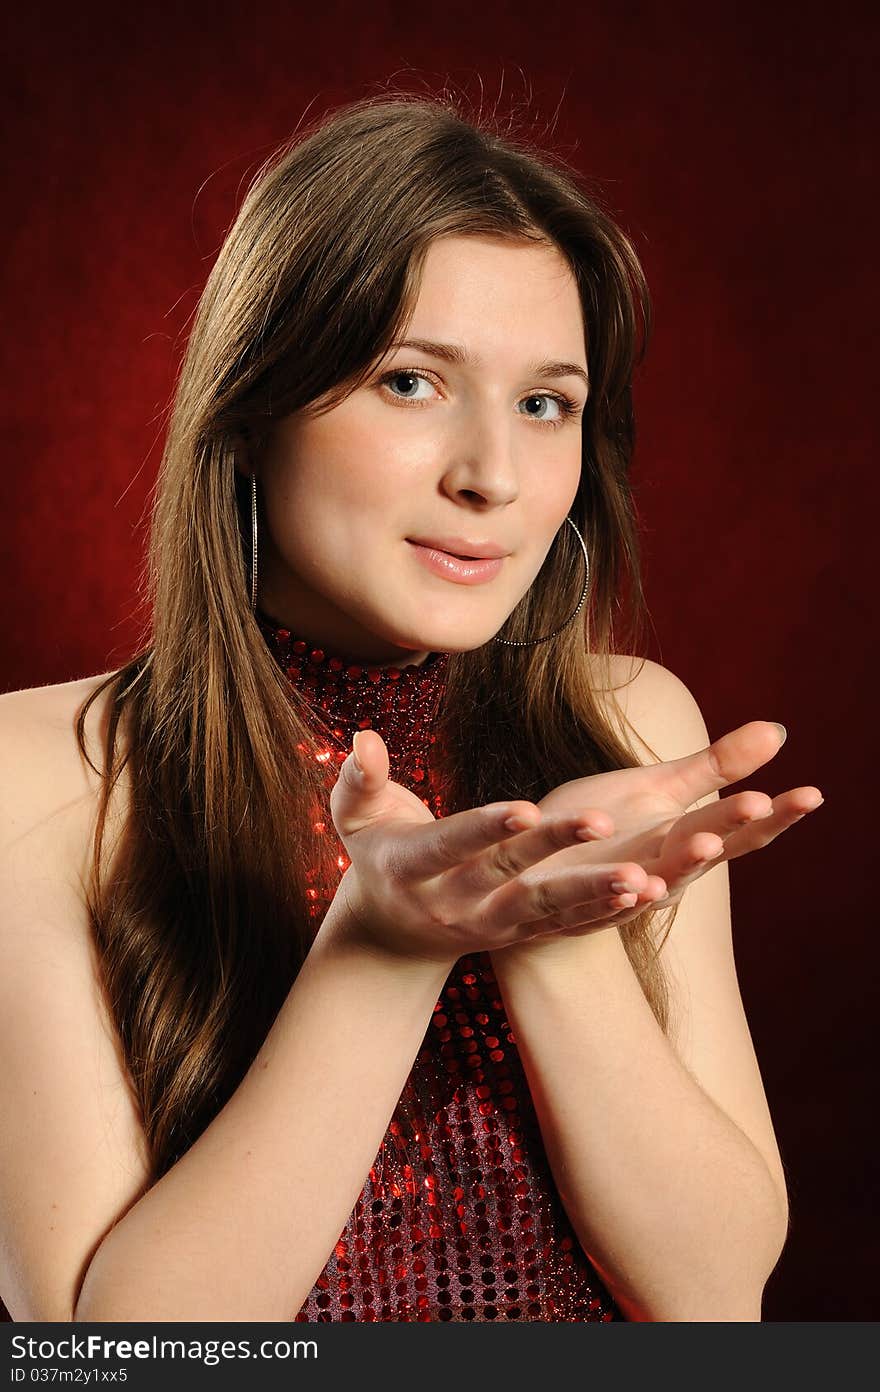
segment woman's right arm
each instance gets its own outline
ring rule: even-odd
[[[449,968],[391,958],[349,942],[337,897],[260,1051],[235,1093],[185,1155],[131,1208],[101,1244],[88,1269],[74,1315],[75,1321],[162,1320],[285,1321],[294,1317],[314,1285],[359,1196],[423,1038]]]
[[[349,940],[344,905],[338,895],[252,1066],[228,1102],[183,1157],[149,1189],[146,1145],[110,1024],[97,995],[86,912],[70,872],[66,809],[77,794],[72,779],[58,787],[60,739],[33,718],[18,692],[0,700],[0,1292],[15,1321],[291,1320],[304,1302],[356,1203],[424,1035],[450,966],[400,958]]]

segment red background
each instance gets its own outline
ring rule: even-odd
[[[656,335],[635,387],[639,434],[634,473],[655,639],[648,654],[678,674],[698,697],[713,737],[753,717],[781,720],[790,732],[784,750],[751,784],[772,793],[806,783],[822,788],[827,805],[762,854],[733,863],[734,925],[740,984],[791,1184],[792,1231],[765,1295],[766,1321],[876,1319],[872,1183],[876,1062],[868,986],[874,956],[863,744],[875,731],[870,655],[876,632],[871,400],[876,400],[877,224],[870,154],[876,146],[878,30],[868,5],[746,4],[546,4],[512,13],[502,3],[302,7],[257,3],[21,8],[6,43],[13,62],[0,90],[8,147],[3,353],[5,510],[0,691],[69,680],[121,664],[135,642],[136,580],[177,356],[203,282],[253,169],[301,120],[391,83],[439,90],[445,77],[488,105],[526,104],[555,129],[546,137],[598,182],[644,262],[656,309]]]

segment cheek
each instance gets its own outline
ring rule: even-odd
[[[577,496],[580,487],[582,467],[580,451],[575,459],[560,461],[557,467],[550,465],[542,469],[540,477],[532,480],[526,505],[526,513],[530,520],[530,526],[552,536],[565,521]]]
[[[344,516],[349,509],[358,509],[369,506],[384,475],[375,456],[375,440],[354,422],[334,418],[337,413],[330,413],[327,418],[300,424],[296,431],[288,431],[283,450],[274,463],[274,493],[280,509],[294,512],[302,519],[315,520]]]

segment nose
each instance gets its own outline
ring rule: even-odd
[[[465,494],[469,502],[477,501],[488,507],[498,507],[513,502],[519,495],[519,474],[508,424],[502,421],[488,419],[488,413],[477,420],[476,414],[470,425],[461,429],[448,444],[451,457],[443,477],[443,487],[450,497],[460,502]]]

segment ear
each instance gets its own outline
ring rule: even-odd
[[[229,446],[233,459],[235,470],[244,477],[249,479],[254,470],[251,458],[251,450],[249,442],[243,434],[237,433],[230,437]]]
[[[232,454],[234,466],[237,472],[249,481],[252,474],[261,477],[261,464],[271,440],[271,429],[257,419],[240,425],[237,429],[231,431],[228,437],[228,447]]]

